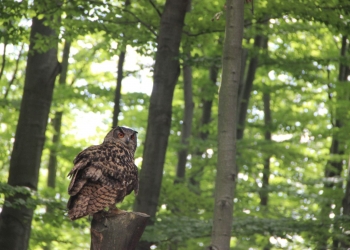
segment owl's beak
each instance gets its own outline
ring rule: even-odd
[[[127,144],[129,144],[130,140],[130,138],[127,138],[126,141]]]

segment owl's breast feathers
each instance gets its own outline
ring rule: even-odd
[[[68,190],[70,197],[67,206],[69,210],[68,214],[71,219],[75,219],[98,212],[123,200],[125,196],[129,194],[133,191],[136,195],[138,192],[138,170],[134,162],[134,157],[132,153],[120,143],[104,143],[100,145],[90,147],[78,154],[74,161],[74,167],[67,176],[72,177]]]

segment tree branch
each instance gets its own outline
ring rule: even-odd
[[[150,3],[156,11],[158,14],[160,18],[162,15],[158,8],[157,7],[152,0],[149,0]]]
[[[24,44],[23,42],[18,56],[18,57],[16,61],[15,67],[13,72],[11,80],[9,81],[8,88],[7,88],[5,93],[4,96],[4,100],[8,98],[7,97],[9,93],[11,87],[16,79],[16,77],[18,70],[19,66],[19,62],[23,52]]]
[[[6,63],[6,56],[7,40],[5,36],[4,41],[3,48],[2,63],[0,71],[0,80],[1,80],[4,70]]]
[[[138,21],[148,29],[151,33],[157,37],[158,37],[157,33],[152,29],[152,27],[145,22],[143,21],[139,18],[132,12],[126,9],[124,9],[124,11],[130,14]]]

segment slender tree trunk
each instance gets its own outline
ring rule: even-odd
[[[350,157],[348,160],[348,168],[346,182],[345,193],[342,202],[343,217],[348,220],[350,217]],[[349,235],[345,233],[343,239],[342,237],[341,246],[344,249],[350,249],[350,239]],[[343,79],[348,79],[349,74],[350,76],[350,71],[349,67],[343,67],[343,68],[340,74],[341,74]],[[347,97],[346,98],[349,103],[349,93],[347,93]],[[344,42],[345,38],[347,41],[347,37],[345,37],[343,41],[343,43],[348,43],[348,41]],[[349,46],[347,46],[347,53],[349,49]],[[344,228],[346,228],[345,225]]]
[[[215,91],[213,91],[213,86],[216,90],[216,85],[218,76],[218,72],[219,70],[216,65],[212,65],[209,70],[209,75],[210,83],[211,83],[207,90],[204,92],[208,91],[211,93],[210,97],[207,99],[203,99],[202,102],[202,112],[200,130],[199,137],[201,140],[205,140],[209,137],[209,133],[208,129],[203,128],[205,127],[211,122],[212,116],[211,118],[213,100],[215,95],[214,96]]]
[[[118,125],[119,119],[119,115],[121,111],[120,103],[121,97],[121,89],[122,83],[124,76],[124,68],[123,70],[125,59],[127,45],[123,43],[121,43],[122,48],[120,53],[119,56],[117,68],[117,77],[116,88],[114,98],[114,107],[113,114],[112,127],[116,127]],[[126,9],[130,5],[131,1],[130,0],[126,0],[125,3],[125,7]]]
[[[238,0],[226,0],[226,26],[224,47],[223,54],[223,64],[222,81],[219,93],[218,141],[218,160],[217,173],[215,187],[215,199],[213,225],[211,241],[211,249],[225,250],[230,248],[230,242],[232,226],[233,202],[237,176],[236,159],[236,139],[237,119],[238,87],[240,78],[241,68],[242,45],[244,21],[244,1]]]
[[[344,197],[342,201],[343,215],[346,219],[350,218],[350,157],[348,160],[348,169],[347,174],[348,172],[346,183],[346,185]],[[345,241],[344,239],[342,240],[341,245],[343,249],[350,249],[350,238],[348,234],[346,234],[344,235]]]
[[[120,111],[121,111],[120,105],[121,95],[121,89],[123,77],[123,67],[125,59],[126,50],[126,46],[124,46],[124,47],[122,50],[119,55],[118,66],[117,81],[115,93],[114,104],[113,117],[113,121],[112,126],[114,127],[118,125],[118,123],[119,119],[118,119]]]
[[[184,180],[185,174],[186,166],[188,151],[189,140],[191,135],[192,127],[193,111],[194,107],[192,89],[192,69],[188,62],[184,62],[183,68],[184,90],[184,101],[185,105],[183,121],[182,128],[181,137],[181,141],[182,147],[178,153],[178,160],[176,176],[176,181]],[[191,59],[190,51],[187,54],[187,60]]]
[[[52,138],[52,142],[53,146],[50,151],[49,157],[48,170],[48,178],[47,183],[48,187],[55,188],[57,164],[57,156],[61,133],[61,128],[63,112],[61,111],[56,111],[54,117],[52,121],[52,123],[54,130],[54,134]],[[70,51],[71,43],[67,41],[66,40],[64,47],[61,66],[62,66],[61,74],[60,75],[59,80],[59,84],[62,85],[66,84],[66,81],[68,69],[68,62]]]
[[[267,210],[268,210],[269,193],[269,188],[270,166],[270,161],[271,155],[269,154],[265,156],[264,162],[262,181],[262,186],[260,192],[260,205]],[[270,102],[271,98],[270,94],[270,90],[268,89],[266,93],[263,93],[264,112],[265,140],[266,143],[271,143],[272,139],[271,132],[272,126],[272,122]],[[264,245],[263,250],[267,250],[271,249],[271,245],[269,240],[270,236],[271,235],[267,234],[265,247]],[[263,37],[263,47],[266,52],[268,51],[268,41],[267,37]]]
[[[241,111],[241,107],[240,109],[241,104],[243,101],[243,93],[246,82],[245,79],[245,72],[247,63],[248,55],[248,50],[243,48],[242,51],[241,69],[240,82],[239,81],[238,94],[238,113],[237,111],[238,118],[236,119],[239,119],[239,113]]]
[[[54,129],[54,134],[52,138],[52,142],[53,144],[51,149],[50,150],[48,168],[48,173],[47,186],[53,188],[55,188],[56,184],[56,180],[57,160],[57,156],[60,139],[60,134],[63,111],[56,111],[53,119],[52,120],[52,125]]]
[[[341,182],[338,183],[334,182],[334,179],[341,178],[342,169],[343,165],[341,159],[330,159],[327,163],[325,169],[325,177],[326,181],[324,185],[324,194],[325,198],[330,200],[322,204],[322,210],[321,208],[320,220],[325,224],[323,234],[319,236],[318,245],[318,249],[328,249],[327,243],[329,236],[329,215],[331,211],[331,204],[337,203],[337,201],[332,201],[333,197],[337,197],[337,193],[341,192]],[[344,149],[342,141],[337,132],[334,132],[330,149],[330,156],[340,156],[344,154]],[[333,131],[338,131],[342,126],[341,115],[345,112],[341,108],[337,107],[336,112],[334,119],[333,126]],[[347,66],[340,62],[338,79],[339,83],[343,83],[347,81]],[[345,58],[348,47],[347,37],[343,35],[342,40],[342,44],[340,53],[340,57]],[[332,249],[338,249],[339,241],[334,233],[332,245]],[[344,98],[344,93],[339,91],[337,93],[337,102],[341,102]],[[335,231],[338,225],[334,225],[333,227]]]
[[[54,133],[52,139],[52,147],[50,150],[49,156],[48,171],[47,186],[54,189],[56,186],[57,159],[60,144],[61,130],[62,121],[63,113],[62,111],[55,111],[54,117],[51,124],[53,125]],[[61,65],[61,71],[59,79],[59,84],[62,85],[66,84],[66,80],[67,76],[69,62],[68,62],[70,51],[71,43],[65,40]],[[52,213],[53,208],[48,205],[45,212],[49,214]],[[50,240],[44,248],[44,250],[47,250],[51,249],[51,244]]]
[[[269,196],[269,188],[270,166],[270,160],[271,156],[267,155],[264,159],[263,169],[262,174],[262,186],[259,192],[260,200],[260,204],[262,208],[262,209],[267,210],[268,206]],[[270,93],[264,93],[263,95],[264,111],[264,117],[265,133],[264,138],[265,136],[265,142],[267,143],[271,143],[271,130],[272,120],[271,116],[270,99]],[[264,248],[263,246],[263,250],[267,250],[271,249],[271,245],[269,240],[270,236],[271,235],[267,234],[265,242],[266,242]]]
[[[143,156],[143,161],[140,176],[140,190],[134,205],[134,210],[148,214],[154,219],[157,209],[162,179],[164,163],[171,123],[173,93],[180,71],[178,58],[179,56],[179,49],[186,11],[189,0],[167,0],[165,4],[164,11],[161,17],[154,71],[154,80],[150,103],[148,119],[148,123]],[[141,243],[138,249],[149,249],[147,242],[144,247]]]
[[[272,124],[271,111],[270,102],[271,98],[270,95],[270,91],[268,88],[263,94],[264,116],[264,123],[265,131],[264,135],[266,144],[267,143],[271,143],[272,138],[271,137],[271,128]],[[266,207],[267,207],[268,203],[268,196],[270,169],[270,161],[271,155],[267,155],[264,160],[263,174],[262,181],[262,186],[260,194],[260,205]],[[268,47],[268,43],[267,45],[268,40],[266,36],[262,38],[263,42],[262,46],[267,53]]]
[[[212,90],[217,87],[216,86],[218,74],[218,70],[217,66],[213,65],[209,69],[209,76],[210,84],[206,85],[206,89],[202,90],[205,94],[209,93],[208,98],[203,100],[201,105],[202,109],[202,114],[200,122],[200,126],[199,130],[198,139],[203,142],[207,139],[209,135],[209,131],[206,127],[211,121],[212,105],[215,94],[213,93],[217,92]],[[205,165],[200,165],[199,168],[193,169],[190,175],[189,180],[191,184],[193,191],[198,194],[200,193],[200,182],[204,169]],[[197,148],[195,153],[195,157],[199,159],[201,158],[203,153],[203,149]]]
[[[14,146],[11,157],[8,184],[12,186],[21,186],[26,187],[30,190],[36,190],[38,181],[40,163],[45,137],[45,133],[52,97],[55,79],[60,70],[60,66],[57,60],[57,42],[54,48],[52,48],[45,52],[39,52],[34,49],[35,40],[37,36],[50,37],[57,39],[57,33],[51,28],[44,25],[44,22],[53,21],[46,18],[40,20],[34,17],[32,23],[30,38],[30,43],[27,64],[24,89],[19,118],[16,131]],[[0,216],[0,249],[23,250],[28,248],[29,239],[31,228],[31,222],[33,214],[33,208],[20,205],[16,207],[4,206]],[[13,197],[6,196],[5,201],[11,203],[20,198],[26,200],[30,196],[17,193]],[[34,3],[39,4],[39,1]]]
[[[258,67],[259,57],[258,51],[254,51],[254,56],[250,59],[246,80],[242,90],[240,92],[239,101],[240,99],[238,114],[237,140],[238,139],[239,140],[243,139],[246,117],[249,104],[250,97],[253,84],[255,78],[255,74]],[[260,35],[257,35],[254,40],[254,49],[258,50],[258,49],[263,47],[264,43],[264,37]]]
[[[268,190],[269,186],[270,166],[270,155],[269,155],[265,157],[264,162],[262,182],[262,186],[259,194],[260,196],[260,205],[266,207],[268,204]],[[270,144],[271,140],[271,130],[270,132],[272,119],[271,119],[270,98],[270,93],[264,93],[263,95],[264,109],[264,122],[266,131],[265,132],[265,142]]]

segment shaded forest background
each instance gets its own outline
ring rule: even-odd
[[[184,26],[159,29],[166,16],[166,1],[93,1],[4,1],[0,3],[0,199],[1,210],[23,208],[34,211],[28,249],[88,249],[90,244],[89,218],[71,222],[66,215],[68,174],[75,156],[87,146],[100,143],[111,127],[117,124],[131,127],[138,131],[139,144],[135,157],[139,169],[148,169],[147,174],[141,175],[141,187],[151,190],[152,204],[145,208],[145,194],[138,197],[128,196],[119,207],[128,211],[142,207],[152,216],[154,223],[147,227],[142,239],[151,243],[153,249],[201,249],[209,245],[213,215],[215,178],[217,162],[218,92],[221,79],[222,57],[225,26],[225,1],[192,0],[184,6],[175,6],[184,17]],[[256,0],[245,4],[245,16],[242,63],[242,74],[238,94],[238,117],[237,140],[237,160],[238,176],[235,194],[231,244],[231,249],[346,249],[350,247],[350,229],[349,134],[350,130],[349,41],[350,3],[344,0],[322,1],[302,1]],[[8,180],[12,153],[20,111],[27,109],[26,114],[35,117],[46,109],[49,115],[47,126],[35,124],[36,118],[27,120],[35,127],[46,129],[37,181],[19,170],[19,175]],[[39,65],[45,55],[50,57],[51,65],[42,65],[36,73],[30,75],[31,79],[44,77],[53,82],[56,77],[51,104],[49,89],[40,93],[48,99],[31,110],[23,104],[24,83],[30,82],[27,65]],[[161,61],[159,44],[175,48],[177,43],[167,37],[166,30],[178,33],[179,53],[172,49],[167,53],[178,59],[179,65],[157,65],[156,59]],[[152,158],[145,158],[147,133],[149,142],[162,142],[165,158],[161,159],[162,152],[155,152],[158,166],[153,168]],[[158,111],[149,106],[167,102],[173,105],[166,110],[171,116],[156,116]],[[153,82],[160,85],[158,96],[151,96]],[[36,135],[36,130],[26,129],[24,136]],[[38,24],[39,32],[33,33],[34,23]],[[16,159],[26,160],[26,156],[18,155]],[[171,95],[172,99],[159,97]]]

